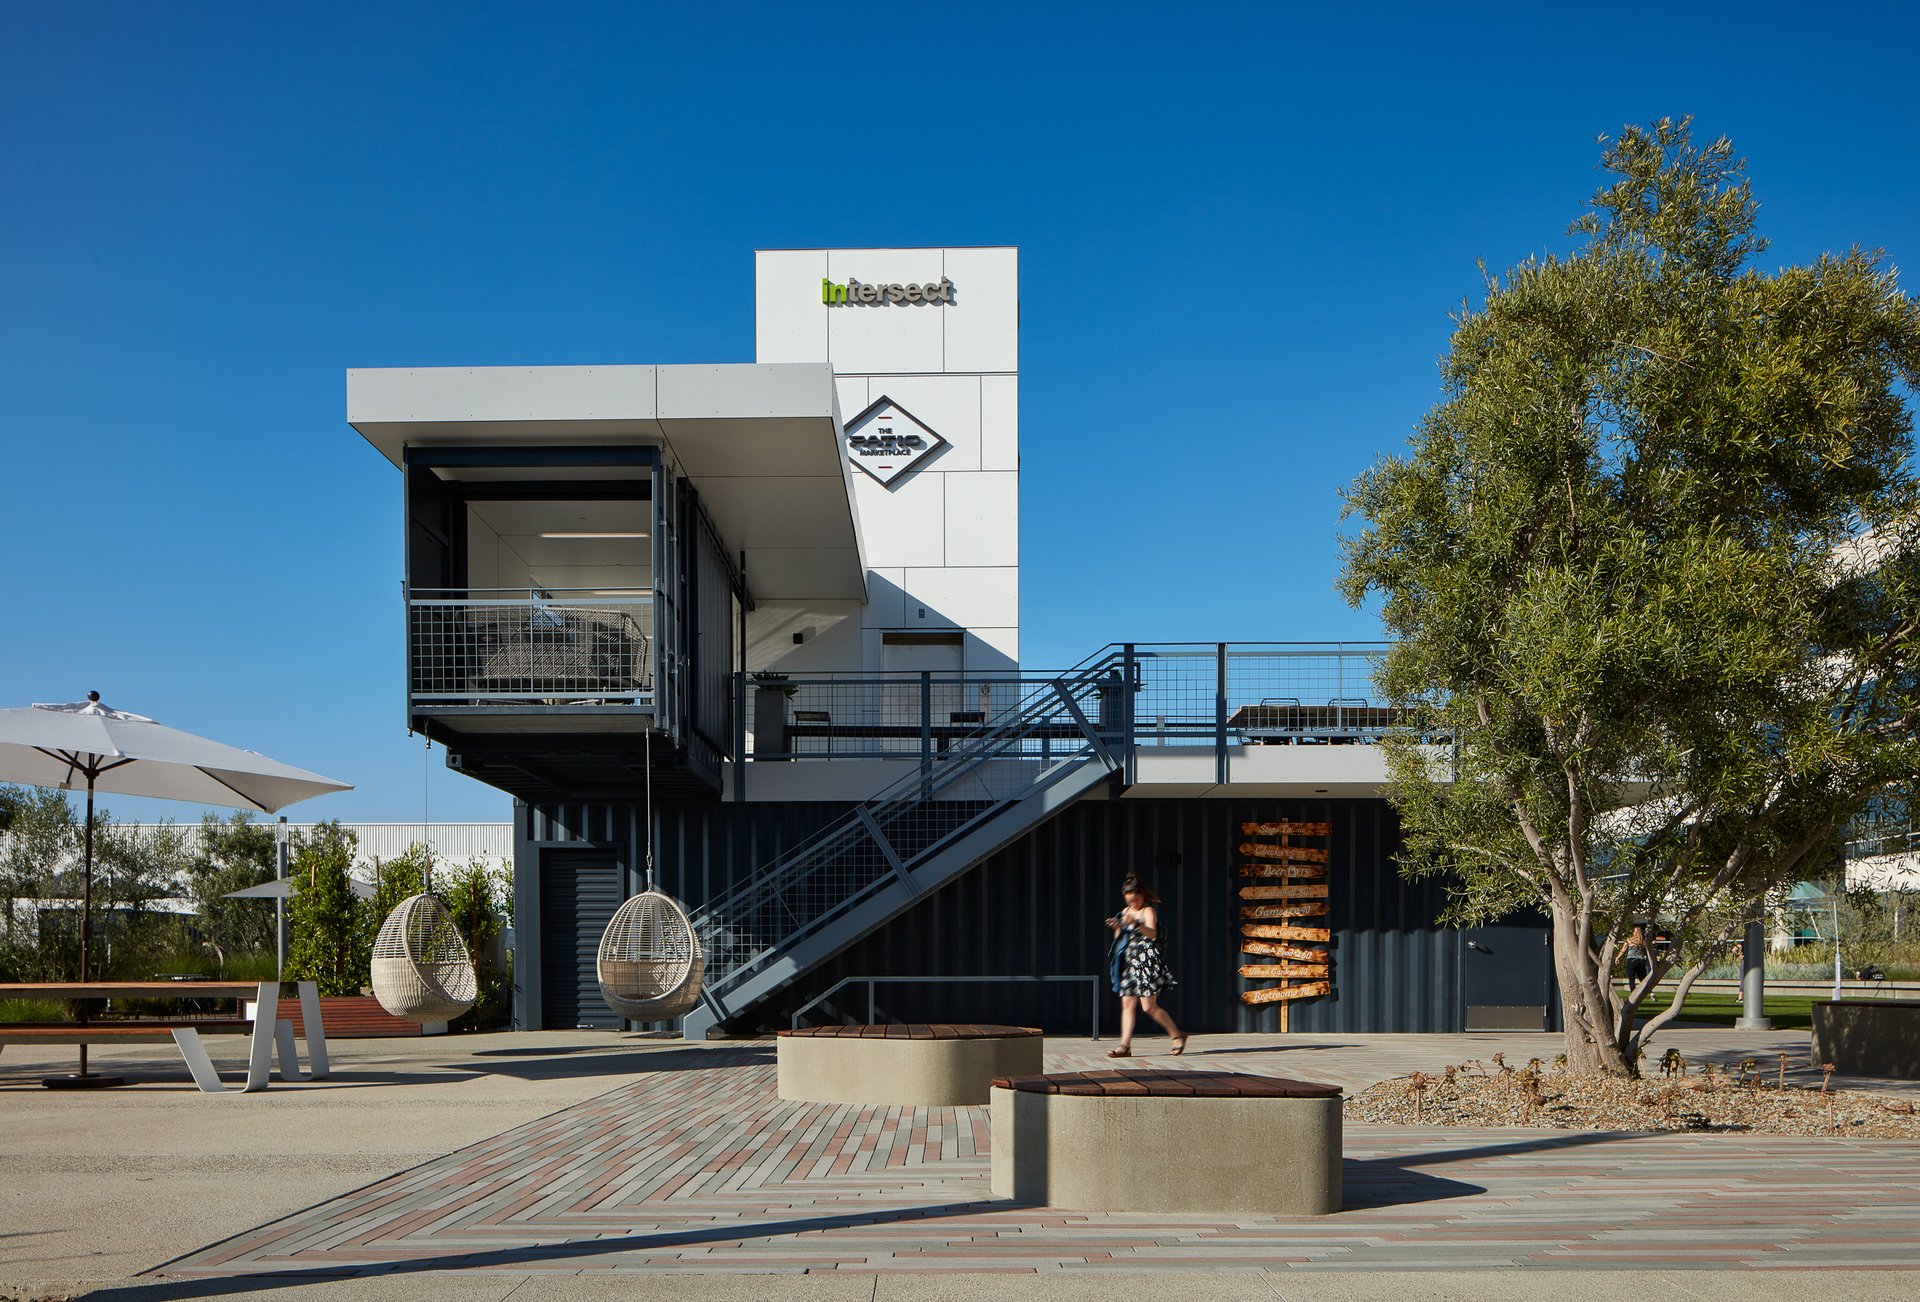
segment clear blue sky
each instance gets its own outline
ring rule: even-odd
[[[423,756],[404,731],[398,474],[343,423],[348,366],[751,360],[754,247],[1018,243],[1022,250],[1023,627],[1028,665],[1068,664],[1109,640],[1370,638],[1376,625],[1334,595],[1340,486],[1405,436],[1433,399],[1451,309],[1478,289],[1478,272],[1555,246],[1597,182],[1595,133],[1686,112],[1748,156],[1774,263],[1861,243],[1909,266],[1920,253],[1920,102],[1912,92],[1920,9],[1909,5],[1378,6],[81,4],[14,2],[0,7],[0,537],[10,592],[0,624],[0,705],[102,694],[112,703],[359,784],[290,815],[404,822],[422,817]],[[433,819],[504,819],[508,798],[440,768],[430,767]],[[197,811],[115,800],[125,817]]]

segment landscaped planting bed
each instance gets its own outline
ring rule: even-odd
[[[1675,1055],[1640,1080],[1572,1073],[1534,1059],[1517,1069],[1496,1053],[1490,1063],[1466,1062],[1431,1075],[1424,1073],[1383,1081],[1349,1098],[1343,1110],[1351,1122],[1491,1127],[1528,1126],[1587,1131],[1642,1130],[1738,1131],[1827,1136],[1920,1139],[1920,1118],[1912,1101],[1879,1094],[1783,1084],[1785,1071],[1780,1064],[1752,1059],[1732,1070],[1692,1069]]]

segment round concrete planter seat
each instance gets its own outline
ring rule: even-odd
[[[1340,1087],[1296,1080],[1216,1071],[1117,1070],[996,1078],[991,1095],[991,1187],[994,1195],[1076,1210],[1148,1212],[1249,1212],[1279,1215],[1314,1215],[1335,1212],[1341,1207],[1342,1103]]]
[[[786,1100],[903,1107],[979,1105],[987,1103],[994,1077],[1042,1071],[1044,1039],[1039,1028],[991,1025],[897,1024],[862,1026],[826,1026],[778,1032],[777,1045],[778,1095]]]

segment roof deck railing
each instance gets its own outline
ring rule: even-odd
[[[1061,678],[1076,678],[1103,666],[1132,665],[1132,693],[1126,709],[1133,743],[1156,746],[1371,743],[1406,723],[1405,712],[1388,704],[1373,680],[1385,643],[1177,643],[1169,644],[1113,644],[1062,672],[750,675],[748,758],[755,760],[918,759],[925,765],[946,759],[956,744],[988,728],[1029,693]],[[1063,729],[1056,739],[1042,729],[1029,738],[1026,749],[1035,759],[1048,760],[1052,740],[1073,740]],[[1100,706],[1107,726],[1119,724],[1122,703],[1102,696]]]

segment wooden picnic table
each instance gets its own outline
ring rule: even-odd
[[[0,1048],[7,1043],[89,1044],[172,1039],[202,1093],[234,1092],[222,1083],[200,1039],[202,1032],[251,1033],[247,1081],[237,1092],[256,1092],[266,1088],[274,1051],[278,1051],[281,1080],[300,1081],[325,1077],[330,1069],[315,982],[295,982],[302,1013],[302,1035],[308,1052],[308,1070],[300,1070],[292,1023],[278,1017],[281,982],[272,980],[258,982],[168,981],[0,983],[0,999],[82,1000],[231,998],[255,1001],[253,1017],[125,1020],[90,1020],[0,1023]]]

